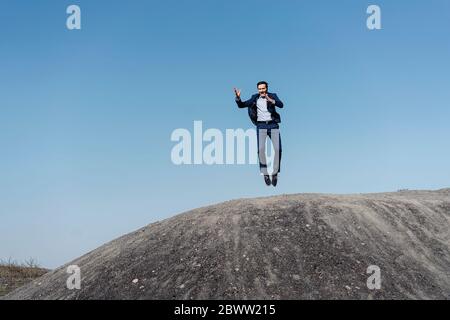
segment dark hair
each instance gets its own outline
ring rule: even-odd
[[[261,81],[257,83],[257,87],[262,84],[265,84],[267,89],[268,89],[268,83],[265,81]]]

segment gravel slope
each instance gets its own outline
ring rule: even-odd
[[[150,225],[112,241],[20,288],[8,295],[5,299],[450,299],[450,188],[436,191],[404,191],[388,193],[342,195],[322,194],[298,194],[249,199],[239,199],[196,209]],[[69,276],[66,272],[67,265],[78,265],[81,269],[81,290],[68,290],[65,282]],[[366,283],[369,276],[366,272],[369,265],[377,265],[381,271],[381,290],[368,290]]]

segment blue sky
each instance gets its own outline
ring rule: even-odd
[[[446,0],[420,1],[209,1],[45,1],[1,0],[0,23],[0,203],[0,257],[21,260],[34,256],[43,266],[54,268],[116,237],[145,225],[193,208],[236,198],[307,192],[348,193],[395,191],[399,189],[434,189],[449,187],[450,91],[450,2]],[[169,158],[173,145],[169,135],[177,128],[193,129],[193,120],[202,120],[204,129],[253,128],[246,111],[236,108],[232,87],[240,87],[244,99],[255,93],[258,80],[266,80],[286,105],[280,112],[283,149],[282,169],[277,188],[266,187],[256,165],[175,166]],[[378,4],[382,11],[382,30],[369,31],[366,26],[367,6]],[[66,29],[66,9],[72,3],[81,7],[82,30]]]

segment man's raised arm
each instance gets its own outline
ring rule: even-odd
[[[251,104],[251,99],[248,100],[243,102],[240,97],[241,91],[239,90],[240,89],[234,88],[235,96],[236,94],[235,100],[239,108],[245,108],[250,106]]]

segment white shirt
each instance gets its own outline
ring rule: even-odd
[[[257,121],[268,121],[272,120],[271,114],[270,113],[267,109],[267,99],[261,98],[260,96],[257,101]]]

